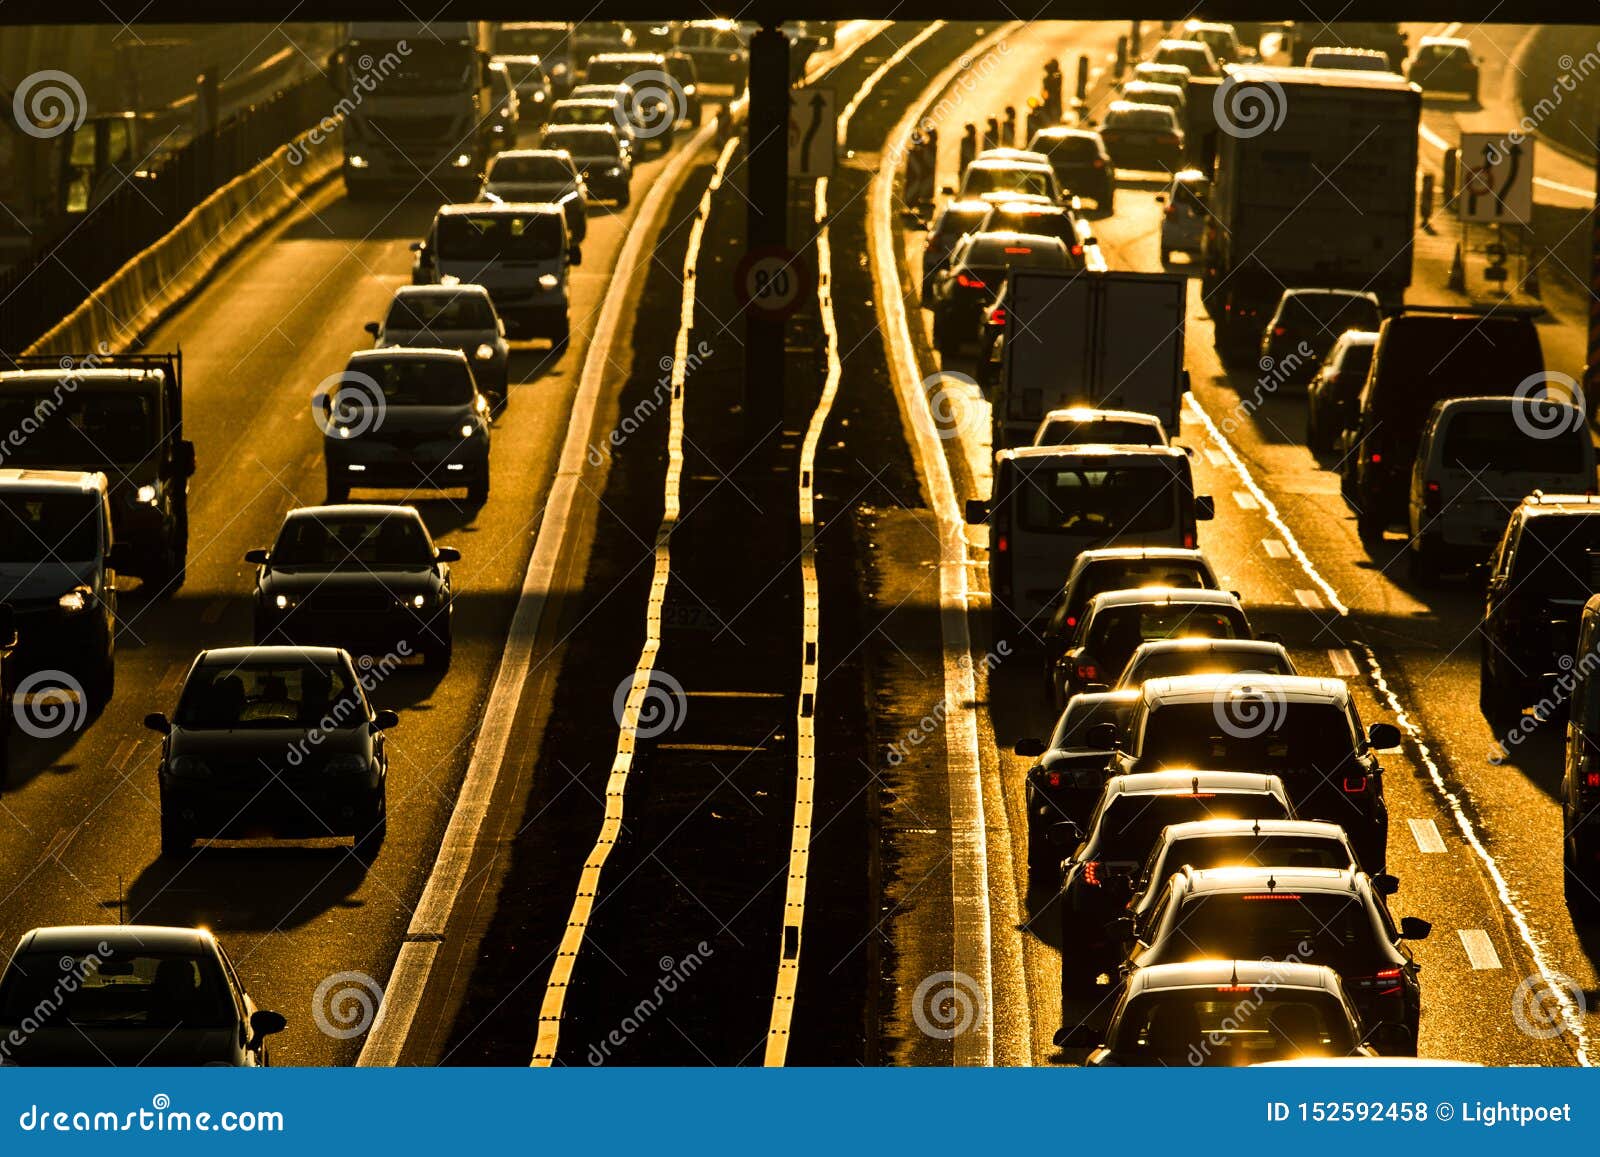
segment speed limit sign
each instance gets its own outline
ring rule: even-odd
[[[770,316],[786,316],[797,307],[804,293],[804,271],[795,254],[781,246],[751,249],[741,260],[736,271],[736,282],[741,303]]]

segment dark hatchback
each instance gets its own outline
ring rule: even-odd
[[[146,716],[145,725],[164,736],[159,769],[161,854],[185,854],[196,839],[247,838],[263,835],[284,838],[354,837],[356,853],[368,862],[375,857],[386,835],[386,730],[399,723],[396,713],[373,709],[363,684],[376,682],[370,671],[359,677],[349,653],[335,648],[228,647],[201,652],[189,670],[172,720],[160,712]]]
[[[1114,212],[1115,182],[1114,171],[1109,154],[1099,133],[1093,130],[1051,125],[1036,132],[1028,144],[1028,150],[1046,155],[1065,196],[1069,193],[1094,202],[1096,211],[1101,215],[1110,215]]]
[[[300,508],[287,513],[273,548],[250,550],[244,558],[257,566],[255,604],[255,642],[342,646],[357,654],[401,651],[405,655],[421,654],[429,668],[447,669],[453,651],[451,564],[461,557],[453,547],[436,546],[415,507],[396,505],[344,505]]]

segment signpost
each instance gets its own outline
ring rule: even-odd
[[[806,87],[791,92],[788,128],[788,168],[791,178],[805,180],[832,176],[836,159],[837,115],[834,89]]]
[[[1459,151],[1459,212],[1463,221],[1468,223],[1530,225],[1532,220],[1533,144],[1531,140],[1511,141],[1512,133],[1462,133]]]

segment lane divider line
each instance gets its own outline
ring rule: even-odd
[[[499,779],[524,687],[534,668],[533,648],[544,610],[554,588],[556,568],[566,557],[568,529],[610,363],[609,356],[632,286],[645,273],[644,248],[697,153],[714,138],[715,123],[707,123],[662,171],[642,202],[616,260],[585,359],[551,488],[472,754],[440,847],[387,983],[380,1009],[356,1062],[360,1066],[393,1066],[398,1064],[430,976],[437,950],[471,866]]]
[[[1349,650],[1344,648],[1330,648],[1326,653],[1337,677],[1349,679],[1359,676],[1359,668]]]
[[[1443,854],[1448,850],[1434,820],[1430,818],[1426,819],[1411,818],[1407,822],[1421,854]]]
[[[684,389],[688,368],[688,343],[694,320],[699,255],[714,196],[720,189],[730,161],[740,144],[737,135],[725,143],[691,225],[683,268],[679,324],[674,345],[663,515],[656,534],[654,567],[646,612],[646,636],[620,720],[617,747],[606,788],[604,817],[597,838],[584,864],[566,925],[552,965],[542,1000],[531,1067],[550,1067],[556,1060],[566,997],[600,892],[601,872],[621,835],[626,791],[633,765],[640,715],[649,691],[656,658],[661,645],[662,611],[670,574],[670,540],[680,514],[685,402]]]
[[[1273,538],[1267,538],[1262,541],[1262,546],[1269,559],[1279,560],[1289,558],[1287,549],[1280,540]]]
[[[1488,933],[1479,929],[1459,929],[1458,934],[1470,964],[1474,970],[1497,970],[1502,968],[1502,962]]]
[[[1396,725],[1409,737],[1437,795],[1489,877],[1500,902],[1532,962],[1556,1000],[1568,1032],[1573,1036],[1576,1061],[1585,1068],[1592,1064],[1587,1033],[1580,1008],[1569,991],[1564,976],[1553,968],[1526,914],[1517,901],[1496,857],[1487,849],[1462,804],[1461,796],[1449,787],[1419,724],[1412,718],[1391,686],[1373,648],[1363,641],[1350,640],[1363,656],[1376,696],[1394,716]],[[1237,451],[1192,393],[1184,396],[1190,412],[1228,459],[1240,480],[1261,503],[1265,517],[1277,530],[1303,570],[1342,619],[1351,620],[1351,611],[1306,553],[1273,502],[1266,495]]]
[[[870,74],[838,115],[836,127],[836,141],[840,148],[846,147],[849,124],[863,102],[885,75],[919,46],[945,25],[943,21],[933,21],[928,26],[884,60],[874,72]]]

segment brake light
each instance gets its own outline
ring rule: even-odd
[[[1064,624],[1069,628],[1075,628],[1077,624],[1078,620],[1076,616],[1068,616]]]
[[[1296,893],[1287,893],[1271,892],[1269,893],[1259,893],[1243,894],[1242,899],[1247,902],[1262,901],[1297,901],[1301,900],[1301,895]]]
[[[1287,331],[1285,327],[1281,326],[1274,326],[1272,332],[1274,337],[1284,337]]]
[[[1083,246],[1080,244],[1073,244],[1070,249],[1071,255],[1075,257],[1080,257],[1083,253]]]
[[[1105,161],[1100,158],[1095,158],[1092,163],[1092,167],[1096,169],[1101,169],[1105,167]]]
[[[1100,877],[1100,864],[1096,861],[1089,861],[1083,864],[1082,878],[1085,885],[1100,887],[1102,883]]]
[[[1363,775],[1358,777],[1343,777],[1343,790],[1349,794],[1361,794],[1367,789],[1368,776]]]
[[[1600,788],[1600,772],[1591,771],[1586,774],[1585,783],[1586,787],[1593,788]]]
[[[1440,484],[1435,481],[1431,481],[1426,484],[1423,499],[1423,510],[1425,515],[1436,515],[1440,507]]]
[[[1003,326],[1006,321],[1006,311],[1002,308],[995,308],[990,315],[990,324],[998,326]]]
[[[1369,461],[1374,465],[1382,463],[1382,456],[1380,452],[1373,452],[1370,456]]]
[[[996,547],[997,553],[1006,553],[1009,548],[1009,544],[1008,537],[1003,534],[998,537]]]
[[[957,275],[957,283],[961,286],[965,288],[981,289],[986,288],[985,282],[978,278],[973,277],[964,272]]]
[[[1085,681],[1092,681],[1097,680],[1098,672],[1097,666],[1091,663],[1085,664],[1077,664],[1075,668],[1076,677],[1080,680]]]
[[[1251,992],[1255,990],[1251,986],[1243,985],[1227,985],[1225,986],[1218,986],[1215,991],[1222,993],[1236,993]]]
[[[1004,253],[1008,255],[1030,255],[1033,251],[1031,247],[1021,246],[1008,246],[1004,248]]]
[[[1191,532],[1185,532],[1183,539],[1184,549],[1194,549],[1196,545],[1196,536]]]
[[[1376,995],[1384,996],[1395,995],[1401,992],[1400,979],[1403,971],[1399,967],[1379,971],[1371,977],[1359,977],[1355,979],[1358,986],[1365,989],[1376,989]]]
[[[1049,786],[1052,788],[1060,788],[1062,780],[1059,772],[1052,772],[1049,776]]]
[[[1163,211],[1163,215],[1170,218],[1176,215],[1176,206],[1172,204],[1168,204]]]

